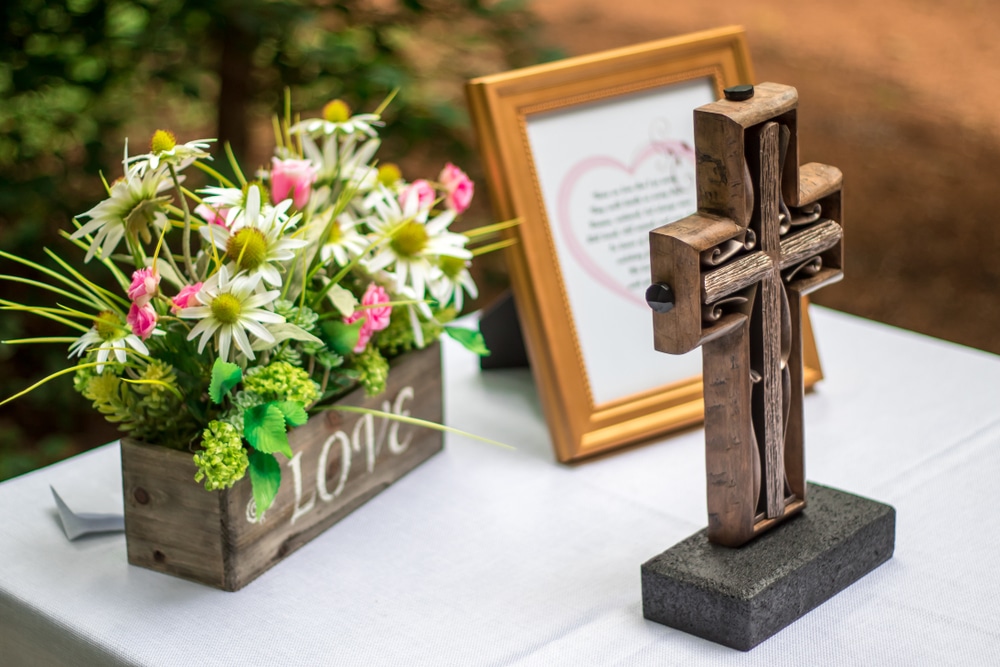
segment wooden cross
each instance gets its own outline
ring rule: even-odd
[[[702,346],[705,413],[709,540],[723,545],[739,546],[803,509],[806,501],[803,449],[803,382],[801,312],[803,295],[842,278],[841,172],[834,167],[813,163],[799,166],[796,121],[797,92],[793,87],[768,83],[726,89],[726,98],[695,110],[698,213],[650,232],[652,285],[645,296],[653,312],[655,349],[678,355]]]

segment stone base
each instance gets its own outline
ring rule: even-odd
[[[891,506],[816,484],[808,484],[807,505],[803,512],[738,549],[711,544],[704,529],[641,565],[643,611],[646,618],[745,652],[812,610],[893,556],[895,531],[895,510]]]

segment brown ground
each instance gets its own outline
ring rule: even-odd
[[[800,160],[830,163],[844,171],[846,187],[847,278],[815,295],[817,303],[1000,354],[1000,278],[997,182],[1000,168],[1000,4],[979,0],[939,3],[929,0],[868,2],[849,0],[834,3],[721,0],[701,3],[652,0],[544,0],[533,4],[546,23],[546,39],[575,55],[731,24],[745,25],[757,80],[787,83],[799,89]]]

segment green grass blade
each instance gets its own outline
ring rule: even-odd
[[[130,284],[130,280],[125,275],[114,263],[111,258],[102,256],[98,259],[113,275],[123,291],[127,291]],[[81,240],[71,238],[71,234],[64,230],[60,230],[60,235],[64,238],[83,250],[87,250],[89,246]],[[88,234],[85,238],[92,243],[92,238]],[[74,219],[74,223],[79,228],[79,223]]]
[[[22,306],[7,306],[0,309],[1,310],[10,310],[28,312],[58,322],[67,326],[85,333],[90,330],[89,328],[66,319],[53,313],[43,311],[32,307]]]
[[[378,410],[355,406],[335,405],[320,408],[324,410],[334,410],[371,415],[401,422],[433,429],[438,431],[451,433],[466,437],[506,449],[515,450],[512,446],[441,424],[417,418],[404,416]]]
[[[7,310],[30,312],[38,314],[53,314],[65,317],[75,318],[90,322],[94,320],[95,316],[89,313],[85,313],[62,306],[56,308],[40,306],[28,306],[5,300],[0,298],[0,309]]]
[[[86,298],[99,310],[107,308],[108,304],[103,301],[90,291],[72,280],[53,270],[31,261],[0,250],[0,257],[6,258],[39,271],[55,279],[72,288],[81,294]]]
[[[62,289],[43,282],[11,275],[0,274],[0,280],[5,280],[29,285],[55,293],[67,298],[89,306],[94,306],[92,302]]]
[[[76,365],[66,369],[57,372],[50,375],[22,391],[0,402],[1,406],[20,397],[29,393],[43,384],[55,378],[81,369],[95,367],[102,364],[96,362],[88,363]]]
[[[377,116],[381,116],[381,115],[400,91],[400,87],[396,87],[391,91],[376,109],[373,113]]]
[[[56,254],[48,248],[42,249],[67,272],[92,290],[95,296],[105,295],[127,310],[131,305],[129,301],[98,285],[92,282],[86,278]],[[109,309],[115,310],[115,306],[112,302],[102,299]]]
[[[510,238],[487,245],[471,249],[471,252],[474,257],[492,252],[516,245],[518,243],[518,239],[514,238]]]
[[[224,148],[228,160],[242,188],[247,185],[247,181],[241,170],[238,162],[234,154],[230,143],[225,141]]]
[[[229,188],[233,188],[236,186],[229,179],[213,168],[196,160],[192,165],[216,179],[222,185]]]
[[[521,222],[521,218],[514,218],[510,220],[489,225],[487,225],[463,232],[464,235],[471,238],[493,234],[519,225]]]
[[[74,343],[78,338],[70,337],[36,337],[34,338],[0,340],[0,343],[5,344],[23,344],[46,343]]]
[[[184,401],[184,397],[177,388],[170,384],[160,380],[148,379],[132,379],[122,378],[123,381],[130,384],[146,384],[162,386],[168,389],[182,401]]]

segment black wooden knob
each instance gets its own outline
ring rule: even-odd
[[[724,90],[725,99],[731,101],[744,101],[754,97],[754,89],[753,85],[745,84],[733,86],[725,89]]]
[[[661,314],[669,312],[674,306],[675,301],[674,294],[670,286],[664,283],[655,283],[648,287],[645,294],[646,302],[653,311]]]

